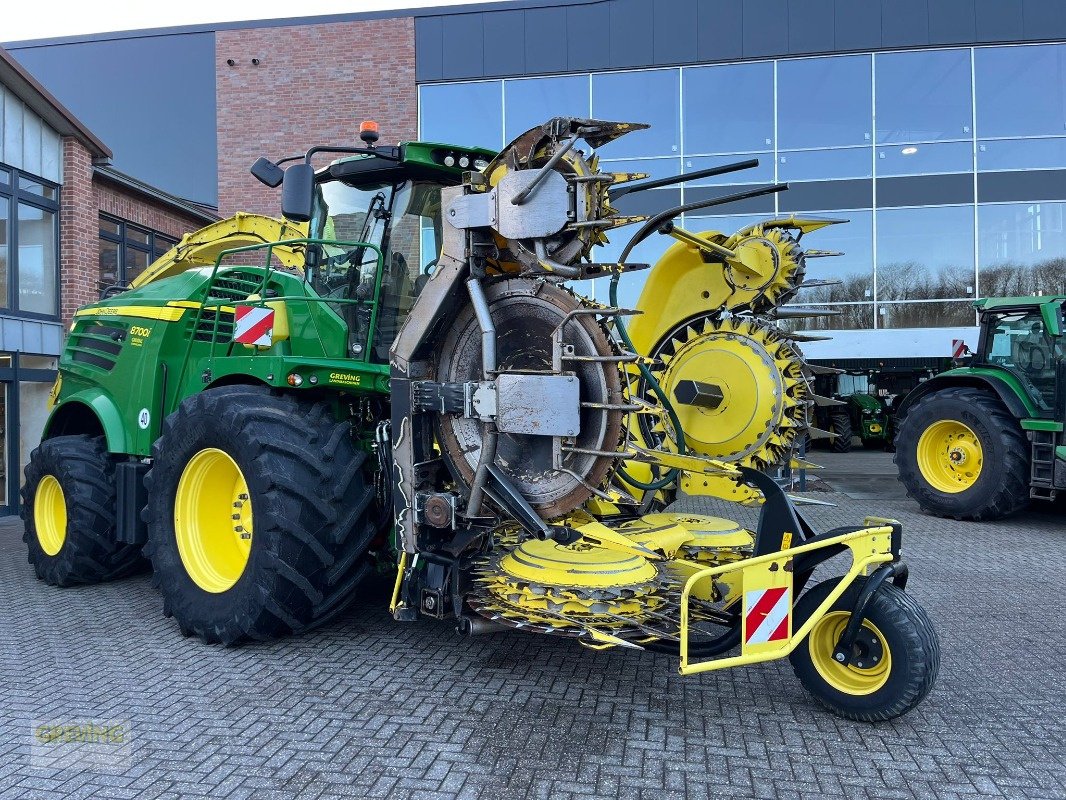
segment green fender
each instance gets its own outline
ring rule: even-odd
[[[996,394],[1012,414],[1019,419],[1039,416],[1032,402],[1015,377],[1002,371],[985,368],[962,368],[942,373],[914,388],[898,406],[898,415],[901,419],[919,398],[942,389],[964,386],[987,389]]]
[[[63,399],[53,408],[45,425],[43,439],[59,433],[52,433],[58,422],[61,428],[80,418],[86,408],[96,419],[104,432],[108,451],[114,453],[132,453],[132,445],[126,428],[123,424],[119,410],[113,399],[100,387],[91,387],[79,391]],[[75,430],[71,432],[85,432]]]

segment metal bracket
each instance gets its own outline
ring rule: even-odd
[[[902,561],[895,561],[879,567],[863,584],[848,622],[835,647],[833,657],[836,662],[846,666],[855,661],[854,647],[862,628],[868,606],[874,596],[888,578],[892,576],[894,584],[903,589],[910,571]]]

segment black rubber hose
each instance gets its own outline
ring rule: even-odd
[[[675,430],[678,452],[683,455],[687,452],[684,432],[679,419],[666,393],[648,367],[639,360],[637,365],[642,377],[659,399],[670,418]],[[635,487],[644,491],[656,491],[670,485],[676,481],[679,470],[675,468],[668,471],[662,478],[646,483],[634,478],[620,465],[617,471],[624,481]],[[637,352],[621,317],[614,317],[614,325],[625,346],[633,353]],[[612,306],[618,307],[618,288],[621,272],[616,270],[610,280],[609,301]],[[619,259],[618,263],[622,265],[640,239],[636,235],[627,245]]]

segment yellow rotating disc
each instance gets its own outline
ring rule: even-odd
[[[951,494],[963,492],[972,487],[980,476],[983,464],[983,450],[980,440],[971,428],[956,420],[940,420],[929,426],[920,436],[917,447],[917,462],[922,475],[936,490]]]
[[[810,391],[803,374],[803,360],[797,349],[779,335],[770,324],[748,317],[736,316],[721,320],[703,318],[678,327],[654,353],[666,364],[659,381],[672,402],[685,433],[687,446],[699,455],[760,468],[784,461],[798,433],[804,428]],[[660,421],[657,430],[652,430],[652,438],[672,444],[677,435]]]

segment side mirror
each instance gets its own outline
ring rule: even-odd
[[[314,171],[311,165],[304,163],[297,163],[285,169],[282,187],[282,213],[284,217],[294,222],[306,222],[311,220],[314,191]]]
[[[284,170],[266,158],[261,157],[254,163],[250,169],[251,174],[268,187],[275,188],[282,184],[284,176]]]

